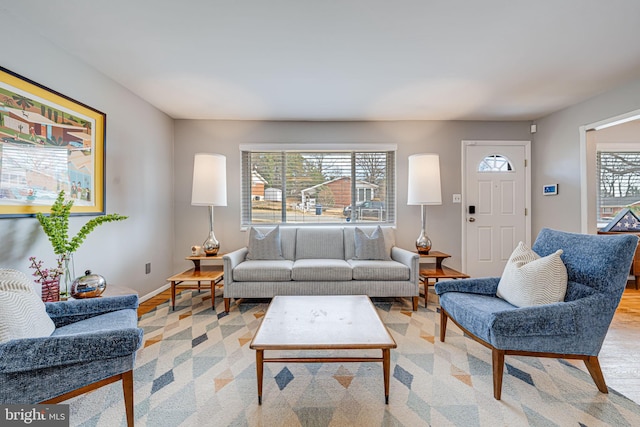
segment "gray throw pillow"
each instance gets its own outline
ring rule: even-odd
[[[364,231],[358,227],[355,228],[354,238],[355,242],[355,255],[353,259],[358,260],[389,260],[390,257],[386,250],[385,242],[383,232],[379,225],[371,234],[370,236]]]
[[[279,225],[265,234],[255,228],[251,228],[250,230],[248,246],[248,253],[245,259],[252,260],[283,260],[281,247],[280,232]]]

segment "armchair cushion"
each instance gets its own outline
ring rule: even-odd
[[[542,258],[520,241],[510,257],[505,268],[497,289],[497,295],[517,307],[526,307],[547,304],[564,301],[567,285],[567,270],[561,258],[563,251],[560,249]]]
[[[17,270],[4,269],[0,271],[0,343],[4,343],[12,340],[26,338],[48,337],[55,329],[55,325],[46,312],[44,304],[36,293],[31,283],[23,273]]]

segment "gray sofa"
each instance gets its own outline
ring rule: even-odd
[[[269,298],[279,295],[367,295],[373,297],[412,297],[413,311],[417,310],[419,290],[419,254],[395,246],[395,230],[391,227],[375,227],[335,226],[283,226],[278,228],[270,227],[250,229],[248,245],[223,256],[224,272],[224,293],[225,311],[229,311],[231,298]],[[367,237],[363,238],[363,232],[369,237],[382,233],[384,242],[382,257],[371,256],[364,246],[371,244]],[[274,244],[281,250],[266,251],[257,244],[262,244],[269,239],[278,241]]]

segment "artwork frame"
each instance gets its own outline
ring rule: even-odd
[[[0,218],[23,217],[34,216],[39,212],[47,214],[60,191],[64,190],[67,198],[75,199],[70,215],[100,215],[105,213],[105,170],[106,114],[96,109],[0,66]]]

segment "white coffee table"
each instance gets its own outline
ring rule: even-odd
[[[369,297],[362,295],[356,296],[277,296],[272,299],[262,322],[255,334],[249,348],[256,350],[256,359],[258,398],[258,403],[262,404],[263,364],[267,362],[289,363],[334,362],[382,362],[383,368],[385,401],[388,405],[389,398],[390,349],[398,347],[396,343],[379,316]],[[361,350],[364,349],[378,349],[382,351],[381,357],[284,357],[264,358],[264,352],[268,350]]]

